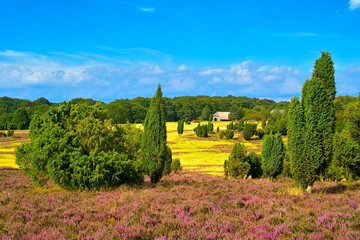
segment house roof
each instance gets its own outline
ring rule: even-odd
[[[217,112],[212,116],[214,117],[218,117],[220,119],[225,120],[229,120],[229,116],[230,112]]]

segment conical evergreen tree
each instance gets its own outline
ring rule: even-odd
[[[166,130],[165,109],[162,96],[161,86],[159,84],[157,89],[156,94],[152,99],[144,123],[144,131],[142,136],[141,151],[141,157],[143,169],[150,178],[151,182],[155,183],[159,181],[163,175],[165,165],[171,164],[171,152],[170,148],[166,145],[167,137]]]
[[[336,92],[334,70],[334,64],[332,60],[331,56],[329,52],[322,52],[320,58],[316,60],[313,72],[313,77],[312,81],[317,81],[317,87],[314,91],[317,96],[316,101],[312,102],[312,104],[316,109],[316,127],[319,139],[320,139],[321,155],[321,162],[320,166],[317,170],[321,177],[325,177],[326,170],[330,164],[332,159],[333,149],[333,139],[335,131],[336,121],[336,111],[334,103]]]
[[[271,178],[275,178],[276,176],[282,172],[283,166],[283,162],[285,155],[285,148],[280,134],[276,133],[278,134],[272,135],[274,134],[266,135],[264,138],[262,153],[262,166],[263,172],[265,177]]]
[[[290,159],[292,163],[293,176],[301,188],[305,189],[306,187],[309,193],[315,181],[318,177],[324,176],[326,170],[330,164],[333,152],[333,140],[335,128],[335,109],[334,102],[336,90],[335,91],[334,69],[331,55],[327,52],[322,52],[321,57],[316,60],[312,78],[304,83],[302,91],[302,102],[300,103],[298,99],[293,99],[289,108],[288,131],[289,147]]]

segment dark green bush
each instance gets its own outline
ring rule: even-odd
[[[256,124],[252,124],[248,123],[244,125],[243,136],[245,140],[251,140],[251,138],[255,135],[257,127],[257,125]]]
[[[225,138],[226,132],[224,131],[220,131],[219,135],[219,139],[223,140]]]
[[[226,130],[225,134],[226,138],[227,140],[228,138],[228,140],[233,138],[234,136],[234,131],[232,130]]]
[[[248,173],[248,176],[250,176],[253,178],[260,178],[262,175],[263,174],[261,164],[261,156],[256,154],[257,153],[250,152],[247,157],[247,161],[250,165],[250,169]]]
[[[182,170],[182,168],[181,163],[179,158],[176,158],[172,160],[171,167],[171,171],[175,173],[176,173]]]
[[[114,187],[126,183],[136,183],[142,180],[143,177],[136,166],[139,144],[134,143],[130,144],[126,134],[134,131],[129,131],[112,124],[109,120],[104,119],[104,114],[99,105],[91,106],[81,104],[75,105],[67,103],[53,108],[40,117],[34,117],[30,125],[30,138],[31,142],[21,145],[16,151],[16,161],[19,166],[27,172],[36,183],[43,184],[49,179],[65,188],[72,189],[98,189],[102,187]],[[137,138],[132,137],[133,140]]]
[[[246,178],[250,169],[250,165],[247,161],[247,153],[246,148],[243,144],[239,143],[235,143],[231,153],[227,162],[228,163],[224,162],[224,167],[225,175],[228,171],[229,176],[233,178]]]

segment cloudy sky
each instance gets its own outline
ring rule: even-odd
[[[79,97],[96,99],[109,102],[115,99],[153,96],[158,83],[162,84],[164,95],[170,97],[188,95],[232,95],[287,100],[300,93],[303,82],[310,77],[314,62],[320,55],[320,51],[330,51],[335,64],[337,89],[338,94],[356,96],[360,90],[360,0],[273,0],[228,0],[224,1],[206,0],[48,0],[0,0],[0,95],[33,100],[43,96],[55,103]]]

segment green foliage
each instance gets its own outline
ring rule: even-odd
[[[224,163],[224,170],[226,164],[227,166],[229,176],[233,178],[245,178],[248,174],[250,169],[250,165],[247,161],[247,153],[246,148],[243,144],[239,143],[235,143],[235,144],[229,157],[227,164]],[[225,172],[226,174],[226,169]]]
[[[326,52],[322,52],[321,57],[316,60],[312,78],[304,83],[302,91],[302,103],[297,99],[292,100],[289,109],[288,127],[289,141],[289,152],[293,176],[300,187],[304,189],[308,187],[310,190],[317,178],[325,176],[326,170],[329,166],[332,158],[333,150],[333,139],[335,128],[335,107],[334,102],[336,90],[335,91],[334,69],[332,60],[330,54]]]
[[[177,131],[179,135],[182,135],[184,131],[184,120],[179,120],[178,122]]]
[[[248,176],[250,176],[253,178],[259,178],[263,175],[261,159],[261,156],[253,152],[250,152],[247,157],[247,161],[250,165],[250,170],[249,168]]]
[[[334,139],[334,150],[333,159],[329,169],[328,173],[331,179],[337,181],[345,180],[350,181],[358,179],[360,176],[360,147],[351,137],[350,133],[344,129],[341,133],[336,133]]]
[[[203,108],[203,109],[201,113],[201,120],[206,121],[208,120],[210,121],[212,120],[212,114],[211,114],[212,112],[211,108],[207,105]],[[209,120],[209,117],[210,116],[211,116],[211,120]]]
[[[344,115],[345,119],[344,124],[344,129],[340,132],[335,134],[333,145],[334,152],[333,153],[333,157],[328,173],[328,175],[331,179],[339,181],[345,179],[349,181],[357,179],[360,177],[360,113],[360,96],[356,101],[348,105],[345,111]]]
[[[234,122],[231,122],[231,123],[227,125],[227,130],[234,130]]]
[[[225,132],[225,136],[227,140],[229,140],[233,138],[234,136],[234,131],[232,130],[226,130]]]
[[[228,163],[229,163],[227,159],[224,161],[224,162],[223,166],[225,178],[228,178],[229,176],[229,168]]]
[[[244,126],[243,135],[244,139],[247,140],[251,140],[251,138],[255,135],[257,127],[257,125],[255,124],[246,123]]]
[[[262,169],[265,177],[272,178],[274,178],[282,172],[283,166],[283,162],[285,154],[285,148],[280,134],[271,134],[265,136],[264,139],[262,151]]]
[[[164,159],[165,159],[164,166],[163,175],[167,175],[171,173],[172,156],[172,152],[170,147],[167,144],[165,148]]]
[[[279,111],[274,111],[271,115],[267,122],[266,126],[264,127],[263,128],[266,134],[274,134],[279,133],[282,135],[287,135],[287,130],[286,113],[287,112],[283,113]]]
[[[220,131],[220,127],[217,127],[216,132],[219,133]]]
[[[264,130],[262,129],[257,129],[255,134],[257,135],[259,139],[263,139],[263,138],[265,134]]]
[[[172,160],[171,165],[171,171],[175,173],[176,173],[182,170],[182,168],[181,163],[179,158],[176,158]]]
[[[243,130],[245,124],[243,119],[240,119],[237,123],[236,121],[233,127],[234,130],[241,131]]]
[[[10,129],[9,128],[6,134],[7,137],[10,137],[14,135],[14,130]]]
[[[229,117],[230,120],[239,120],[245,117],[245,112],[242,108],[241,106],[234,106],[230,108],[230,112]]]
[[[204,137],[204,138],[208,137],[209,133],[209,126],[210,125],[206,124],[201,125],[200,122],[196,128],[194,128],[194,132],[195,132],[197,137]]]
[[[102,187],[115,187],[125,183],[136,183],[142,180],[142,176],[139,172],[136,166],[136,159],[139,149],[139,143],[128,143],[139,137],[126,135],[136,133],[136,130],[131,130],[128,125],[126,130],[113,124],[104,118],[104,112],[101,108],[100,104],[93,105],[65,103],[57,107],[52,108],[45,114],[41,116],[35,116],[31,122],[30,127],[30,136],[31,142],[24,144],[17,149],[16,154],[16,163],[32,177],[33,181],[39,184],[43,184],[49,179],[65,188],[72,189],[98,189]]]
[[[222,140],[225,138],[226,134],[226,132],[224,131],[220,131],[219,134],[219,139]]]
[[[150,176],[151,182],[155,183],[159,181],[163,174],[165,165],[171,164],[171,150],[166,144],[167,137],[166,132],[165,107],[164,107],[161,88],[160,84],[157,89],[156,94],[152,99],[144,122],[144,131],[142,137],[141,150],[141,154],[142,166],[145,173]]]
[[[214,124],[211,122],[209,122],[208,125],[208,132],[210,133],[214,133]]]

